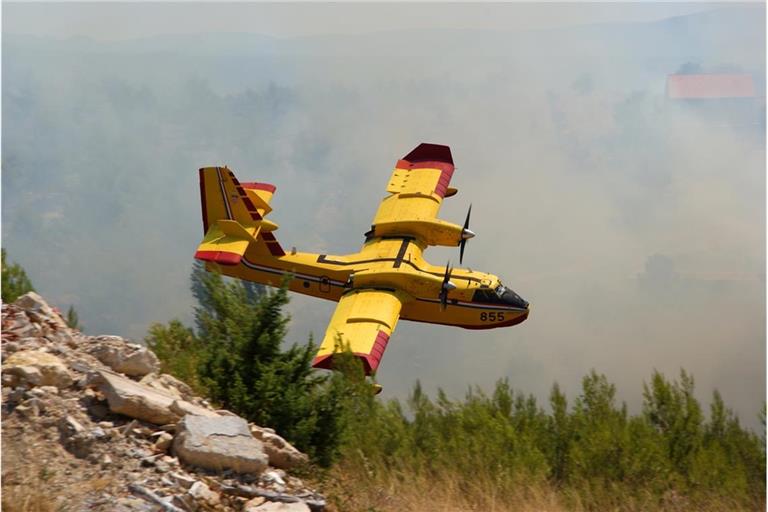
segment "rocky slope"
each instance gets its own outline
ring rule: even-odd
[[[144,511],[190,512],[205,511],[323,511],[325,499],[289,473],[307,464],[307,457],[269,429],[252,424],[228,411],[215,409],[177,378],[159,372],[158,358],[148,349],[115,336],[87,336],[68,327],[59,313],[33,292],[2,306],[2,501],[4,510],[108,511],[113,512]]]

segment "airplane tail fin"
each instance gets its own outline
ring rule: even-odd
[[[272,209],[269,202],[276,188],[272,185],[259,183],[240,183],[231,171],[225,167],[206,167],[199,170],[203,225],[205,236],[195,254],[195,258],[203,261],[225,265],[238,265],[250,244],[262,245],[273,256],[280,256],[285,254],[272,232],[277,229],[277,225],[264,218]]]

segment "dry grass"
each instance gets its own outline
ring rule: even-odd
[[[50,494],[46,492],[46,475],[43,471],[40,475],[35,475],[31,473],[21,476],[9,472],[3,474],[2,493],[2,510],[5,512],[52,512],[57,510],[51,500]]]
[[[765,503],[757,503],[747,508],[741,503],[715,496],[693,499],[670,491],[661,497],[650,492],[635,492],[629,497],[616,492],[595,496],[583,489],[558,489],[545,481],[501,481],[491,473],[468,478],[458,474],[430,476],[415,474],[398,474],[388,471],[379,472],[342,463],[331,470],[320,485],[329,498],[330,511],[335,512],[587,512],[741,512],[765,510]]]
[[[51,481],[54,475],[46,471],[45,466],[36,473],[30,470],[20,474],[12,472],[3,473],[2,492],[2,512],[62,512],[68,510],[76,510],[78,506],[76,500],[68,503],[66,499],[62,501],[61,497],[52,492]],[[98,492],[108,488],[115,483],[115,478],[111,476],[103,476],[77,482],[67,487],[67,495],[82,497],[94,492]]]
[[[370,470],[362,471],[349,465],[340,464],[331,471],[321,485],[329,497],[329,502],[334,512],[354,512],[358,511],[375,512],[417,512],[428,511],[461,512],[559,512],[569,510],[562,504],[556,491],[544,483],[534,484],[520,482],[512,493],[504,490],[486,475],[471,479],[462,478],[458,475],[443,475],[432,477],[416,474],[381,474]]]

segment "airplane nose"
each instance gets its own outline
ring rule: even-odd
[[[523,309],[528,309],[529,303],[508,287],[502,297],[505,302],[511,306]]]

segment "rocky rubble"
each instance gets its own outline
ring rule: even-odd
[[[2,365],[3,505],[14,506],[14,500],[35,499],[54,510],[141,511],[197,512],[202,511],[324,511],[325,499],[288,471],[304,466],[308,458],[269,428],[254,425],[228,411],[217,410],[178,379],[161,373],[157,357],[148,349],[115,336],[88,336],[68,328],[62,316],[33,291],[21,297],[13,304],[2,304]]]

